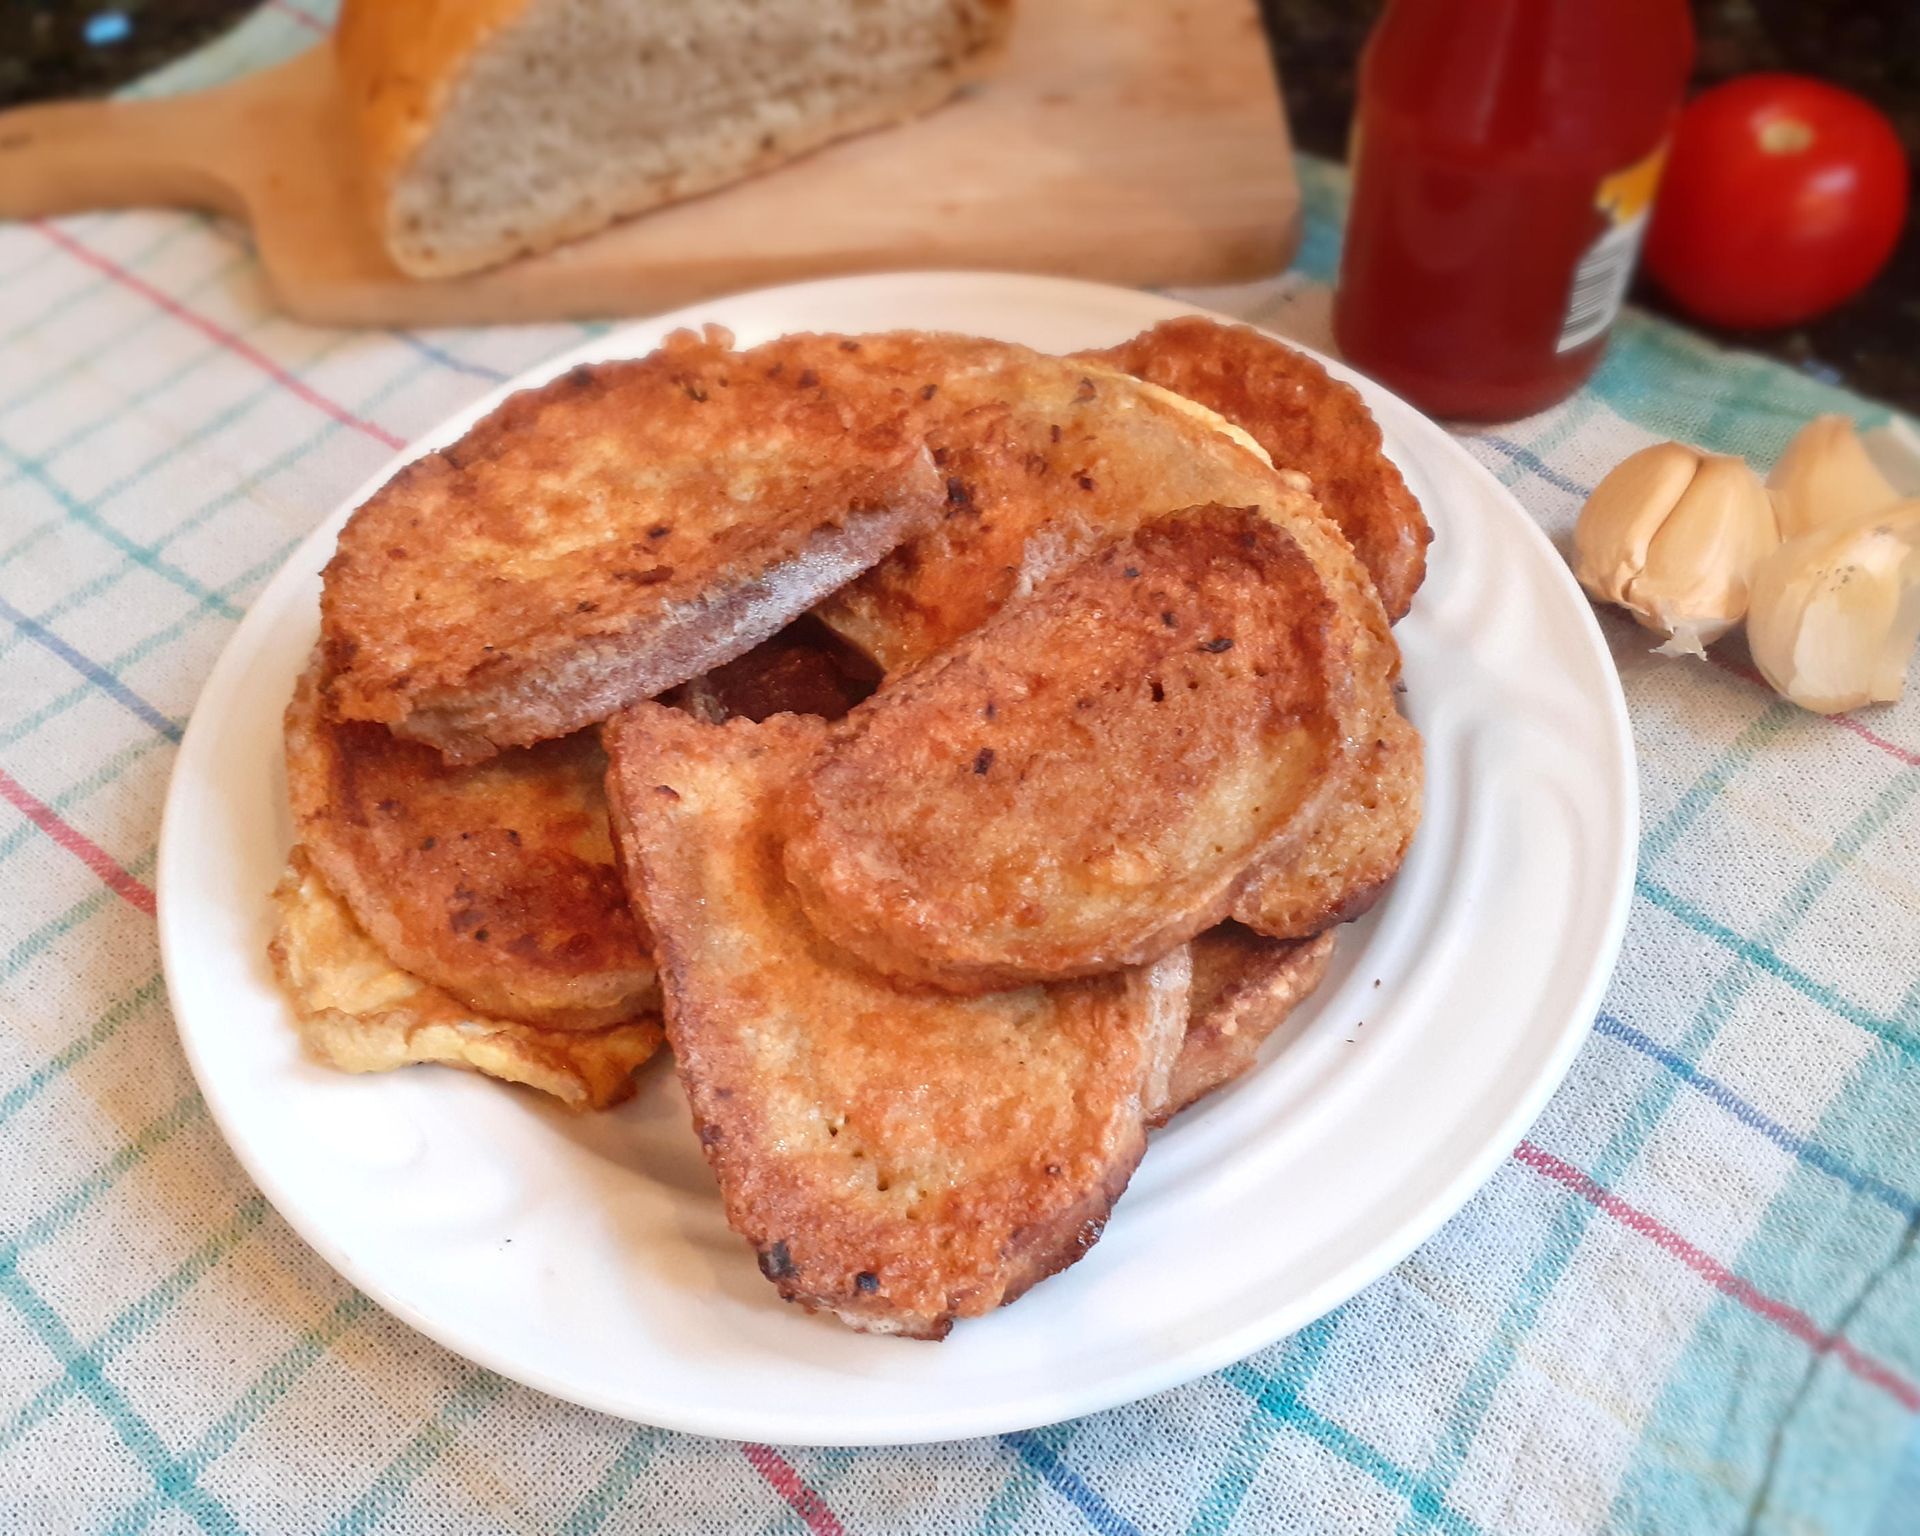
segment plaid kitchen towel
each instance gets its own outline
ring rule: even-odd
[[[1830,721],[1780,703],[1731,655],[1708,665],[1659,659],[1617,614],[1603,617],[1633,714],[1644,814],[1636,896],[1621,967],[1566,1085],[1493,1179],[1429,1244],[1334,1314],[1241,1364],[1139,1405],[1020,1435],[913,1449],[803,1450],[699,1440],[616,1422],[518,1388],[427,1343],[348,1288],[279,1221],[225,1151],[180,1057],[157,968],[152,882],[158,805],[197,688],[246,605],[320,514],[402,443],[497,382],[579,339],[575,325],[428,334],[320,332],[274,315],[241,232],[198,216],[139,213],[0,227],[0,1469],[0,1529],[9,1532],[1099,1532],[1920,1532],[1920,701]],[[1627,451],[1668,436],[1767,462],[1812,412],[1884,413],[1817,381],[1629,313],[1593,386],[1552,412],[1465,441],[1560,541],[1593,481]],[[1195,298],[1311,340],[1321,339],[1341,206],[1338,174],[1309,163],[1309,235],[1295,274]],[[327,20],[310,0],[281,0],[153,89],[200,83],[311,42]]]

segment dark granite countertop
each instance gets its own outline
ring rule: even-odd
[[[1920,0],[1694,0],[1700,42],[1698,78],[1703,85],[1756,69],[1790,69],[1822,76],[1869,96],[1892,116],[1920,167]],[[0,106],[41,98],[103,93],[195,47],[254,7],[258,0],[10,0],[0,7]],[[1920,212],[1915,213],[1894,261],[1865,294],[1812,324],[1771,334],[1718,334],[1724,341],[1766,352],[1822,377],[1920,413]],[[1302,149],[1337,159],[1344,153],[1357,54],[1384,0],[1261,0],[1282,66],[1295,139]],[[1663,301],[1643,284],[1639,300],[1660,311]]]
[[[211,39],[258,5],[259,0],[5,0],[0,5],[0,108],[33,100],[104,93],[145,74]]]

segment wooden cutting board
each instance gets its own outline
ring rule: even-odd
[[[875,269],[969,267],[1055,272],[1134,285],[1234,281],[1279,271],[1298,242],[1298,195],[1279,96],[1252,0],[1026,0],[1008,57],[991,79],[924,120],[847,141],[751,181],[641,217],[550,254],[450,281],[409,280],[389,264],[356,200],[328,46],[212,91],[164,100],[54,104],[0,113],[0,217],[28,218],[101,208],[162,205],[213,208],[250,224],[273,291],[286,312],[316,323],[392,326],[526,321],[655,311],[715,293],[829,273]]]

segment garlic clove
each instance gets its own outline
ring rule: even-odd
[[[1819,528],[1781,545],[1755,572],[1747,631],[1752,658],[1768,682],[1785,697],[1807,709],[1829,714],[1901,697],[1909,659],[1920,636],[1920,500],[1907,501],[1844,524]]]
[[[1860,435],[1861,444],[1869,459],[1903,499],[1920,497],[1920,430],[1903,417],[1895,416],[1883,424]]]
[[[1575,528],[1575,575],[1585,589],[1599,600],[1626,606],[1628,584],[1644,569],[1652,539],[1685,492],[1698,467],[1700,455],[1678,443],[1668,442],[1649,446],[1621,461],[1595,488],[1582,511]]]
[[[1698,655],[1746,614],[1749,579],[1754,565],[1779,544],[1774,514],[1765,487],[1745,462],[1668,443],[1644,449],[1625,460],[1595,488],[1575,529],[1576,575],[1592,596],[1624,606],[1644,626],[1667,637],[1663,653]]]
[[[1792,440],[1768,476],[1767,487],[1773,496],[1782,538],[1791,539],[1823,526],[1845,523],[1888,507],[1901,497],[1869,455],[1851,419],[1838,415],[1822,415],[1808,422]]]
[[[1753,470],[1737,457],[1701,455],[1698,468],[1683,497],[1652,539],[1643,573],[1630,584],[1629,597],[1635,607],[1646,612],[1670,638],[1664,653],[1704,655],[1704,648],[1732,628],[1748,611],[1750,577],[1756,565],[1776,548],[1780,540],[1765,489]]]

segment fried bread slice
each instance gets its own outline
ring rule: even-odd
[[[1205,506],[1157,517],[1009,602],[972,634],[891,682],[845,718],[790,799],[785,867],[800,906],[820,935],[887,975],[962,995],[1098,973],[1150,961],[1225,917],[1252,862],[1274,849],[1337,788],[1345,754],[1340,710],[1352,666],[1324,580],[1291,536],[1252,507]]]
[[[872,375],[919,402],[926,439],[945,478],[947,507],[940,521],[818,607],[819,616],[892,674],[945,647],[1053,570],[1160,513],[1200,504],[1253,505],[1292,534],[1334,589],[1346,622],[1363,631],[1356,639],[1356,664],[1386,682],[1397,672],[1398,656],[1374,584],[1333,522],[1309,493],[1305,477],[1274,468],[1245,437],[1212,413],[1104,365],[1051,357],[1008,343],[935,333],[897,332],[862,336],[855,356]]]
[[[1160,1107],[1185,1025],[1189,964],[1183,948],[1152,968],[966,1000],[901,992],[841,956],[809,931],[781,874],[778,803],[820,747],[826,725],[791,713],[715,727],[659,705],[640,704],[607,724],[611,802],[624,856],[660,954],[668,1038],[731,1225],[754,1245],[762,1271],[786,1298],[868,1331],[940,1338],[955,1319],[990,1311],[1088,1251],[1143,1151],[1145,1120]]]
[[[1258,330],[1193,316],[1169,320],[1115,347],[1080,354],[1167,388],[1206,407],[1250,433],[1276,464],[1307,475],[1316,499],[1342,531],[1371,576],[1390,619],[1403,617],[1424,577],[1431,528],[1397,467],[1384,452],[1379,427],[1356,389],[1332,378],[1318,362]]]
[[[1048,357],[1011,344],[937,334],[900,332],[860,337],[859,359],[878,376],[892,376],[900,391],[922,401],[927,438],[947,480],[948,513],[933,530],[912,540],[817,608],[818,616],[893,674],[915,664],[975,628],[1003,604],[1090,548],[1162,512],[1195,504],[1253,505],[1292,534],[1327,581],[1353,662],[1354,686],[1342,719],[1349,746],[1349,786],[1321,812],[1327,818],[1345,817],[1347,806],[1385,798],[1384,787],[1368,778],[1372,757],[1360,749],[1390,730],[1399,657],[1377,587],[1342,533],[1308,492],[1306,476],[1271,466],[1237,429],[1206,408],[1096,362]],[[1301,834],[1302,844],[1333,841],[1343,830],[1331,821]],[[1350,898],[1324,890],[1321,907],[1335,911],[1361,898],[1358,887]],[[1388,828],[1382,843],[1401,848],[1404,839]],[[1362,877],[1369,886],[1377,877],[1377,858]]]
[[[572,732],[735,657],[871,565],[938,514],[944,493],[908,402],[831,338],[805,337],[735,353],[725,332],[711,327],[703,338],[682,331],[642,360],[582,366],[542,387],[514,395],[454,445],[408,464],[350,518],[325,575],[321,612],[333,703],[342,718],[379,722],[462,761]]]
[[[1259,932],[1277,938],[1304,938],[1361,916],[1375,904],[1400,869],[1421,818],[1424,770],[1421,739],[1416,729],[1396,710],[1384,717],[1351,772],[1346,787],[1281,851],[1264,862],[1234,901],[1233,917]]]
[[[401,969],[379,950],[317,871],[305,849],[296,844],[285,876],[273,894],[279,920],[269,950],[276,972],[294,1004],[302,1040],[316,1058],[337,1069],[357,1073],[380,1072],[423,1062],[457,1066],[543,1091],[575,1110],[604,1110],[632,1096],[635,1074],[664,1042],[657,1014],[648,1013],[592,1031],[554,1031],[485,1016]]]
[[[1253,1065],[1259,1048],[1322,982],[1336,943],[1332,933],[1305,940],[1272,940],[1232,922],[1203,932],[1191,942],[1192,980],[1188,1025],[1159,1124],[1246,1073]]]
[[[399,739],[378,723],[336,720],[327,710],[317,661],[299,682],[286,716],[288,786],[297,839],[373,941],[404,970],[446,992],[468,1009],[549,1029],[599,1029],[657,1007],[657,981],[644,932],[636,925],[615,862],[605,798],[605,758],[592,731],[509,752],[479,764],[455,768],[427,746]]]

